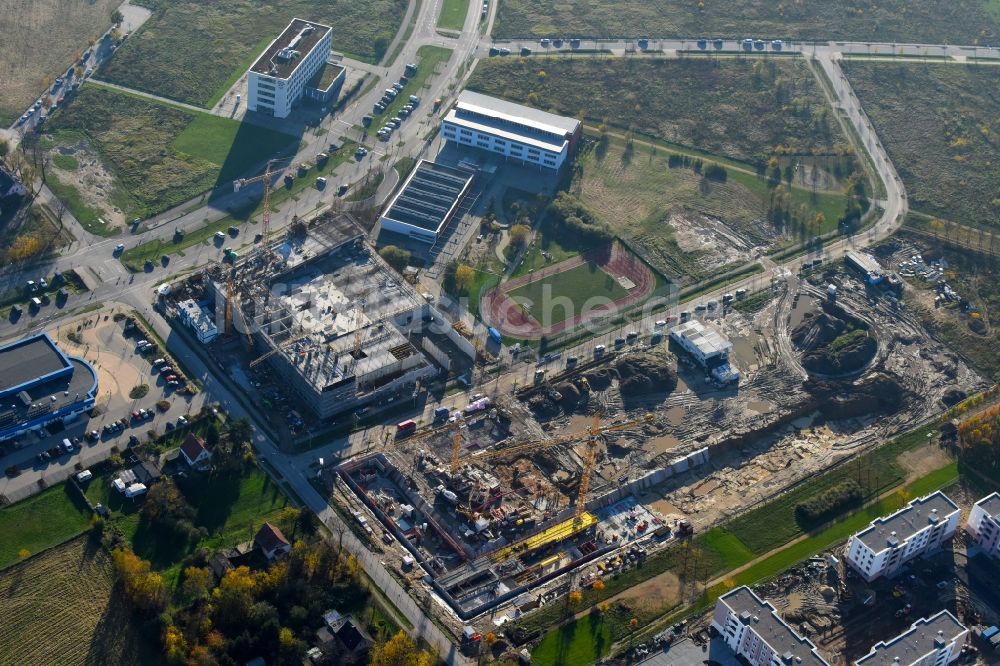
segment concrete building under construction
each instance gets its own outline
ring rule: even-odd
[[[303,238],[288,238],[272,249],[271,268],[256,278],[263,251],[240,261],[233,269],[238,311],[231,324],[251,341],[256,363],[266,361],[320,420],[361,406],[418,389],[421,383],[441,372],[424,353],[429,345],[432,358],[445,357],[427,335],[413,335],[413,322],[431,318],[430,307],[372,251],[362,243],[360,230],[348,215],[338,214],[311,226]],[[213,281],[216,297],[226,300],[229,289],[224,275]]]

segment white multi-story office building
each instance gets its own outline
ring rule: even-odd
[[[511,159],[553,170],[560,169],[577,145],[582,135],[582,125],[580,121],[469,91],[462,91],[454,107],[447,114],[442,125],[442,136],[448,141],[500,154]]]
[[[718,599],[711,625],[719,632],[727,645],[738,655],[742,656],[753,666],[829,666],[828,662],[819,654],[815,645],[809,640],[797,634],[780,616],[771,604],[759,598],[750,588],[745,586],[735,589]]]
[[[296,18],[288,26],[277,39],[272,42],[248,71],[247,109],[279,118],[287,117],[296,103],[302,98],[305,88],[314,75],[324,67],[332,49],[332,32],[330,27]]]
[[[1000,559],[1000,493],[995,492],[980,500],[972,507],[966,526],[966,530],[972,538],[986,553],[992,557]]]
[[[944,610],[929,618],[922,618],[913,623],[909,629],[887,642],[883,641],[874,645],[868,654],[854,662],[855,666],[943,666],[958,658],[969,632],[949,611]]]
[[[911,559],[934,550],[953,535],[957,528],[960,514],[959,507],[941,492],[937,492],[911,501],[907,506],[893,514],[873,520],[869,527],[851,537],[847,549],[846,561],[869,582],[883,575],[892,575]]]

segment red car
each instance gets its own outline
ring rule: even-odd
[[[141,420],[142,416],[138,411],[134,411],[131,415],[132,419],[135,420]]]
[[[165,379],[166,382],[176,381],[177,377],[176,376],[171,374],[166,376]]]

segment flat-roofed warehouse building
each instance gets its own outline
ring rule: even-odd
[[[404,235],[422,242],[433,244],[445,229],[471,185],[472,175],[464,171],[432,162],[421,160],[387,207],[381,218],[381,228]]]
[[[0,347],[0,441],[16,438],[29,431],[36,431],[56,421],[67,423],[93,408],[98,389],[97,375],[92,366],[85,360],[65,354],[46,333],[40,333]]]
[[[873,646],[868,654],[854,662],[855,666],[943,666],[957,659],[962,653],[962,649],[969,632],[949,611],[943,610],[931,617],[918,619],[909,629],[887,642],[883,641]]]
[[[575,150],[582,136],[582,125],[579,120],[565,117],[470,91],[462,91],[454,107],[447,113],[442,126],[442,135],[447,141],[496,153],[547,169],[558,170]]]
[[[732,343],[714,328],[696,319],[692,319],[673,327],[670,331],[671,339],[692,356],[694,360],[712,375],[717,380],[724,383],[739,381],[739,373],[729,364],[729,354],[732,348]]]
[[[908,561],[923,554],[934,550],[953,535],[958,526],[960,508],[940,490],[929,495],[912,500],[907,506],[890,515],[873,520],[868,528],[852,536],[848,542],[846,560],[869,583],[880,576],[894,574]]]
[[[295,17],[277,39],[272,42],[248,71],[247,109],[279,118],[287,118],[295,104],[302,98],[311,79],[324,68],[332,50],[332,28]]]

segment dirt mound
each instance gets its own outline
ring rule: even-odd
[[[814,398],[814,402],[825,418],[832,420],[849,418],[878,413],[893,413],[899,410],[908,395],[907,390],[894,379],[888,375],[877,373],[855,382],[844,382],[808,380],[802,385]]]
[[[811,312],[804,315],[803,320],[791,333],[791,341],[802,353],[802,364],[808,371],[828,375],[836,375],[858,371],[871,361],[877,351],[877,344],[865,325],[832,305],[825,305],[822,311],[815,313]]]
[[[847,327],[846,322],[825,312],[808,312],[803,317],[803,321],[791,332],[791,339],[797,348],[807,351],[811,351],[827,346],[846,331]]]
[[[941,398],[941,402],[947,407],[952,407],[966,398],[968,394],[963,390],[953,388],[946,391]]]
[[[667,354],[653,352],[625,358],[618,361],[616,367],[620,383],[620,391],[623,397],[635,397],[657,393],[670,393],[677,387],[677,376],[670,358]]]

